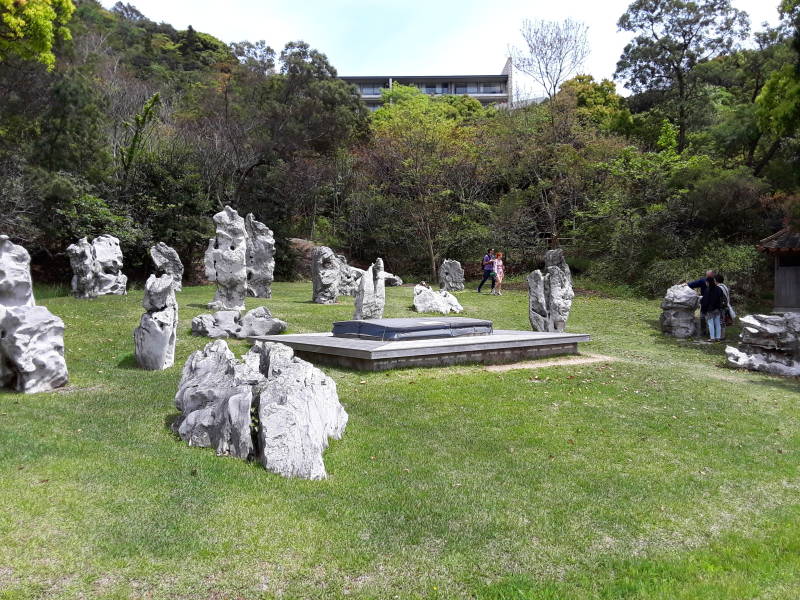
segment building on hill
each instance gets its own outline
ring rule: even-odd
[[[509,106],[513,104],[512,69],[510,57],[499,75],[453,75],[431,76],[342,76],[341,79],[358,87],[361,97],[369,109],[374,111],[381,106],[381,91],[390,88],[393,83],[417,87],[423,92],[430,95],[465,95],[475,98],[485,106],[492,104],[499,106]]]
[[[774,312],[800,312],[800,233],[785,228],[760,241],[757,246],[758,250],[773,256],[775,268],[774,301]]]

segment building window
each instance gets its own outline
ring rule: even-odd
[[[426,83],[424,87],[424,93],[432,95],[437,93],[437,87],[435,83]]]
[[[482,93],[493,94],[498,94],[502,93],[502,87],[500,83],[481,83],[481,89]]]
[[[359,86],[362,95],[381,95],[382,87],[378,84],[368,83],[366,84],[362,84]]]

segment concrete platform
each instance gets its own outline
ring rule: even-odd
[[[260,336],[249,339],[284,343],[293,348],[297,356],[313,363],[367,371],[377,371],[408,367],[446,366],[468,363],[497,364],[555,355],[576,354],[578,350],[578,343],[590,341],[590,336],[586,334],[562,333],[548,333],[513,330],[497,330],[488,335],[397,341],[385,341],[334,336],[330,333]]]

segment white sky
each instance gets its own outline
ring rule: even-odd
[[[504,65],[509,45],[522,45],[519,30],[523,18],[561,20],[568,17],[585,22],[589,27],[591,53],[583,70],[598,79],[611,77],[629,34],[617,32],[616,21],[629,5],[629,0],[563,0],[559,1],[469,0],[225,0],[128,0],[150,19],[184,29],[190,24],[197,30],[209,33],[227,42],[245,40],[264,40],[278,52],[287,41],[301,39],[325,53],[341,75],[422,75],[499,73]],[[778,0],[733,0],[733,4],[750,15],[753,30],[758,30],[764,20],[776,25]],[[116,0],[101,0],[104,6],[111,7]],[[529,89],[526,95],[540,95],[537,90]]]

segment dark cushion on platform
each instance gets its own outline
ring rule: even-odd
[[[472,335],[489,335],[493,331],[492,322],[487,320],[458,317],[444,317],[442,318],[397,318],[341,321],[333,323],[333,335],[341,337],[355,337],[363,339],[374,339],[386,341],[395,341],[430,338],[445,338]]]

